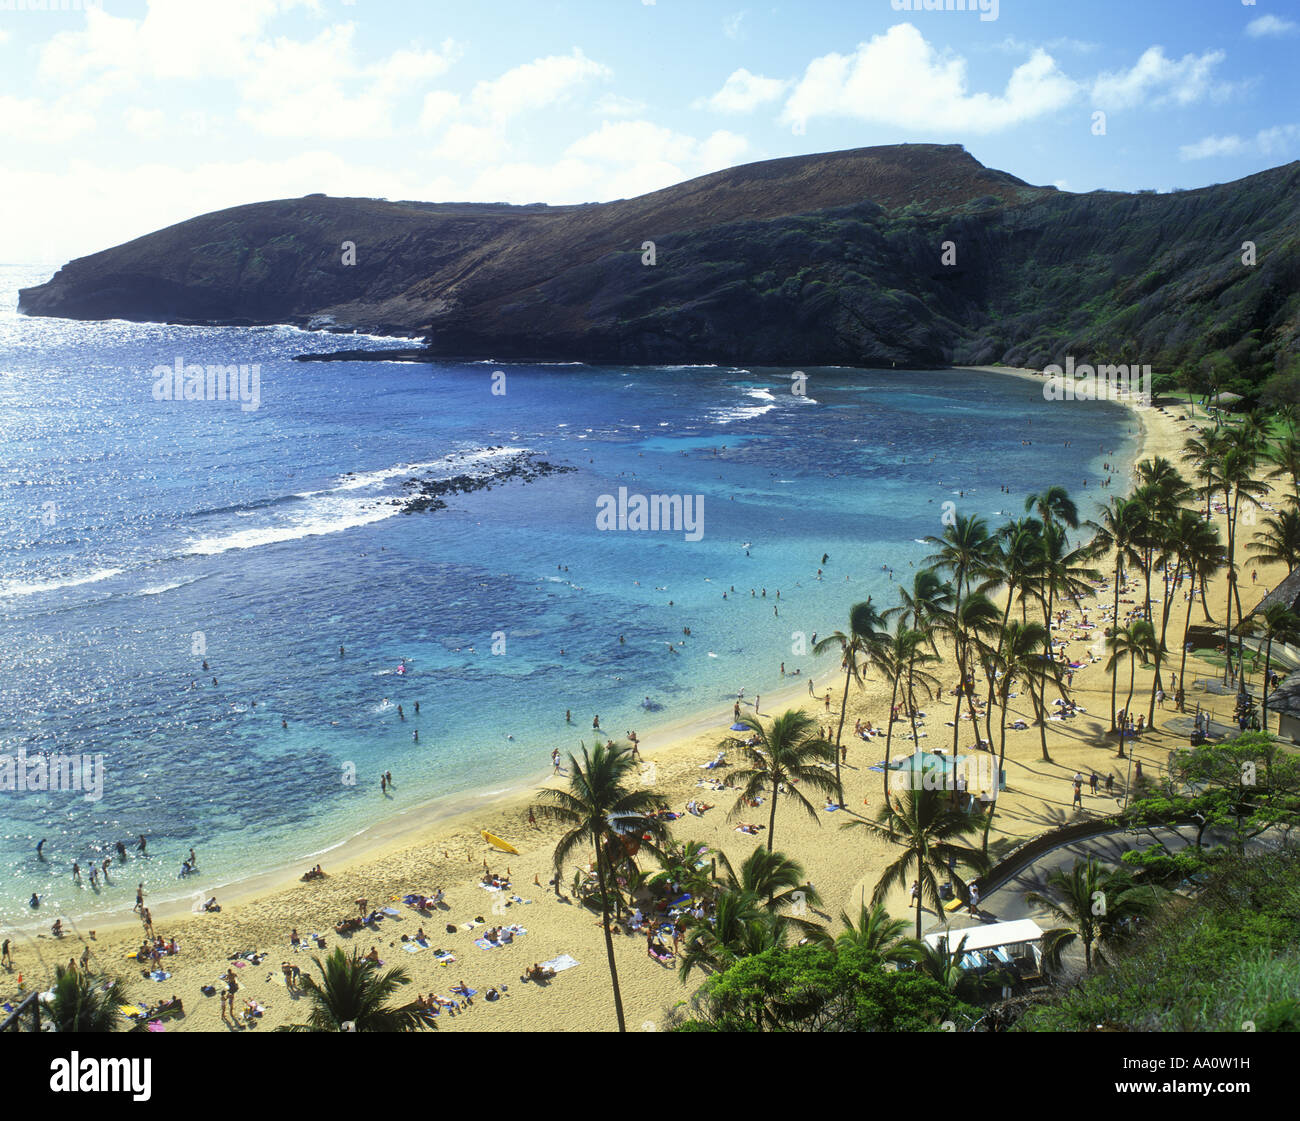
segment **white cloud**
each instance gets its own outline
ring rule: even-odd
[[[760,105],[778,99],[791,84],[786,80],[762,77],[751,73],[742,67],[731,74],[718,92],[706,99],[699,99],[693,104],[693,108],[707,108],[724,113],[743,113],[752,111]]]
[[[282,38],[258,44],[240,84],[245,103],[239,109],[240,118],[263,134],[274,136],[352,139],[392,136],[397,103],[432,79],[444,74],[460,55],[460,47],[449,39],[437,50],[401,49],[367,66],[358,62],[354,46],[355,24],[343,24],[326,28],[310,41],[299,41]]]
[[[725,36],[730,39],[737,39],[741,37],[740,32],[741,24],[746,13],[742,11],[730,15],[724,18],[723,25],[723,31]]]
[[[1192,144],[1182,145],[1179,150],[1180,159],[1192,160],[1238,154],[1245,149],[1246,143],[1241,137],[1234,135],[1228,136],[1212,136],[1206,137]]]
[[[425,131],[431,131],[448,122],[461,111],[461,100],[459,95],[447,91],[437,90],[425,94],[419,121],[420,128]]]
[[[127,109],[123,114],[123,120],[128,131],[135,135],[144,137],[157,136],[165,130],[167,121],[167,116],[162,109],[134,106]]]
[[[1300,125],[1288,124],[1259,130],[1253,137],[1242,137],[1235,134],[1223,136],[1208,136],[1195,143],[1181,146],[1179,150],[1180,158],[1186,161],[1244,155],[1277,156],[1293,150],[1300,144]]]
[[[369,197],[420,198],[425,184],[401,170],[360,166],[355,160],[320,151],[307,151],[286,159],[204,163],[181,169],[168,163],[142,164],[121,170],[76,159],[54,171],[18,170],[0,163],[0,199],[41,199],[47,213],[58,215],[58,222],[31,233],[17,223],[29,221],[14,213],[0,213],[4,244],[24,246],[28,259],[68,258],[109,247],[197,215],[264,199],[298,197],[312,192]]]
[[[969,92],[965,59],[933,48],[912,23],[900,24],[862,44],[851,55],[829,54],[812,60],[787,101],[780,119],[799,131],[812,118],[832,116],[848,117],[913,130],[939,130],[956,133],[989,133],[1051,113],[1069,103],[1079,93],[1079,86],[1061,72],[1050,55],[1039,49],[1013,72],[1002,94]]]
[[[241,73],[247,68],[250,51],[273,18],[295,7],[316,8],[315,0],[224,0],[220,4],[196,3],[191,0],[150,0],[146,13],[141,19],[114,16],[102,8],[87,8],[84,27],[52,35],[41,51],[40,68],[44,76],[60,80],[83,80],[97,74],[112,76],[125,83],[146,79],[192,79]]]
[[[703,167],[713,170],[731,163],[748,148],[748,141],[736,134],[723,130],[716,131],[703,141],[644,120],[613,123],[605,122],[599,129],[571,143],[565,155],[607,162],[632,164],[670,163],[687,165],[697,173]]]
[[[477,125],[464,122],[457,122],[450,125],[439,144],[434,149],[434,155],[442,159],[468,165],[486,163],[501,158],[506,152],[505,140],[498,129],[489,125]]]
[[[0,137],[29,141],[44,144],[57,144],[89,132],[95,127],[95,118],[84,109],[65,99],[52,102],[39,98],[20,98],[8,95],[0,95]]]
[[[1093,42],[1064,37],[1059,37],[1040,44],[1034,44],[1018,39],[1013,36],[1008,36],[998,43],[993,44],[992,49],[1010,53],[1029,54],[1038,49],[1044,49],[1048,51],[1067,50],[1085,54],[1099,49],[1099,44]]]
[[[1247,24],[1245,31],[1248,36],[1255,37],[1283,36],[1295,32],[1299,25],[1292,21],[1286,20],[1270,14],[1258,17]]]
[[[601,96],[592,107],[592,111],[597,115],[604,117],[619,117],[636,116],[645,112],[647,105],[645,101],[626,97],[616,94],[608,93]]]
[[[1222,50],[1208,51],[1202,55],[1188,54],[1176,61],[1166,57],[1161,47],[1154,46],[1147,49],[1133,66],[1126,70],[1102,73],[1093,81],[1092,96],[1094,104],[1104,109],[1123,109],[1137,106],[1188,105],[1209,97],[1220,99],[1232,90],[1230,83],[1215,83],[1212,71],[1226,58]]]
[[[479,113],[502,123],[528,111],[553,105],[566,99],[590,80],[611,76],[609,68],[586,57],[580,49],[576,48],[569,55],[544,57],[508,70],[497,79],[477,83],[471,95],[472,105]]]

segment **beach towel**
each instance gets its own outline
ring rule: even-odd
[[[147,1031],[156,1033],[165,1031],[165,1027],[161,1020],[155,1020],[149,1022],[147,1026]]]
[[[447,964],[454,963],[456,960],[455,956],[448,952],[444,951],[439,951],[434,954],[435,959],[439,961],[442,964]]]
[[[380,913],[391,916],[399,916],[400,912],[396,909],[389,907],[385,907]]]
[[[120,1005],[119,1008],[120,1013],[127,1017],[134,1018],[140,1015],[143,1010],[137,1006],[133,1005]]]
[[[424,947],[417,943],[409,942],[403,945],[404,952],[413,953],[420,952]]]
[[[548,969],[557,973],[578,966],[580,963],[570,955],[562,954],[552,959],[540,963],[543,969]]]
[[[825,807],[824,808],[824,812],[834,812],[841,809],[842,807],[838,805],[830,805]]]
[[[161,982],[170,979],[171,974],[162,970],[158,970],[150,973],[150,978],[155,981]]]

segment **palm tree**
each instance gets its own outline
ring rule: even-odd
[[[679,973],[684,981],[694,968],[702,968],[721,973],[740,958],[759,954],[765,950],[784,945],[791,920],[786,916],[770,911],[755,892],[742,889],[726,889],[718,895],[712,917],[696,923],[690,928],[679,958]]]
[[[1219,467],[1227,438],[1225,432],[1216,426],[1213,430],[1190,438],[1184,443],[1183,457],[1191,463],[1195,477],[1205,483],[1205,515],[1208,520],[1211,513],[1211,500],[1213,491],[1219,483]]]
[[[1007,713],[1010,691],[1017,678],[1030,682],[1037,678],[1041,679],[1045,673],[1041,651],[1045,629],[1040,624],[1011,621],[1004,626],[999,645],[999,652],[996,662],[998,681],[998,703],[1000,710],[1000,741],[997,772],[994,783],[993,799],[988,811],[983,830],[982,851],[987,855],[989,834],[1000,788],[1005,759]],[[1043,758],[1047,763],[1051,761],[1043,741]]]
[[[984,520],[977,516],[957,515],[952,525],[947,526],[940,537],[928,536],[925,542],[937,546],[937,551],[926,558],[926,563],[951,573],[955,582],[953,621],[953,635],[958,673],[957,699],[955,708],[953,750],[956,755],[959,734],[961,699],[967,683],[964,600],[976,586],[977,581],[983,581],[990,576],[990,560],[994,544]]]
[[[906,690],[913,730],[914,749],[920,749],[916,720],[915,695],[918,688],[931,697],[939,686],[938,679],[921,667],[940,661],[938,655],[925,650],[926,645],[933,647],[933,639],[923,632],[909,628],[904,615],[900,613],[893,632],[884,636],[877,646],[874,657],[877,666],[891,682],[890,717],[886,731],[886,752],[882,777],[886,799],[888,795],[892,745],[893,713],[900,686],[906,676]]]
[[[1153,625],[1145,619],[1132,621],[1127,627],[1117,629],[1106,640],[1106,647],[1112,651],[1105,668],[1115,674],[1120,661],[1127,658],[1130,665],[1130,679],[1128,696],[1124,710],[1126,723],[1129,718],[1134,686],[1136,663],[1154,657],[1154,649],[1157,641]],[[1119,746],[1117,757],[1124,758],[1124,727],[1119,729]]]
[[[830,649],[838,647],[841,652],[845,671],[845,683],[840,715],[835,742],[835,772],[838,795],[842,803],[842,786],[839,751],[846,714],[850,683],[856,681],[862,683],[862,659],[870,660],[874,648],[878,641],[878,632],[883,623],[883,617],[873,608],[870,595],[867,600],[851,606],[848,632],[835,631],[814,645],[813,654],[818,656]]]
[[[1198,581],[1202,592],[1202,603],[1208,619],[1208,611],[1205,607],[1204,589],[1207,581],[1217,573],[1222,566],[1222,546],[1217,527],[1186,510],[1187,517],[1179,519],[1173,530],[1175,538],[1174,546],[1188,575],[1188,603],[1182,641],[1179,681],[1184,681],[1191,613],[1197,594]]]
[[[919,745],[914,667],[918,662],[936,662],[940,660],[934,636],[946,612],[952,609],[955,597],[953,588],[932,569],[926,568],[915,573],[911,589],[899,587],[900,607],[892,610],[900,611],[904,619],[910,617],[911,629],[922,633],[932,658],[928,658],[918,649],[909,665],[905,695],[915,744]],[[927,684],[927,696],[934,698],[933,687]],[[931,682],[935,680],[927,674],[926,679]]]
[[[861,904],[857,924],[842,910],[839,917],[847,929],[838,936],[836,943],[838,947],[853,946],[876,955],[885,962],[915,961],[917,954],[917,943],[903,936],[908,926],[907,920],[892,918],[882,904],[878,902],[868,907],[865,903]]]
[[[670,881],[686,892],[697,898],[709,895],[715,887],[709,868],[712,851],[704,842],[692,841],[681,842],[670,838],[664,846],[661,861],[664,871],[651,880],[652,884],[662,881]]]
[[[1255,554],[1258,561],[1266,563],[1284,563],[1290,573],[1300,564],[1300,510],[1289,508],[1263,520],[1262,527],[1255,540],[1247,545],[1248,551]]]
[[[1266,657],[1264,670],[1263,693],[1261,704],[1263,731],[1268,732],[1268,716],[1267,703],[1271,662],[1271,649],[1275,639],[1285,642],[1293,641],[1300,628],[1300,619],[1284,603],[1273,603],[1256,615],[1252,628],[1266,637]]]
[[[1103,510],[1092,545],[1093,555],[1115,554],[1114,594],[1112,618],[1112,630],[1119,627],[1119,595],[1125,564],[1131,561],[1141,563],[1137,545],[1146,516],[1146,509],[1138,499],[1114,496]],[[1115,721],[1117,688],[1117,670],[1112,666],[1112,720],[1110,732],[1116,731]]]
[[[552,858],[558,883],[564,862],[581,846],[593,846],[605,943],[619,1032],[627,1031],[610,929],[615,888],[613,867],[628,854],[629,842],[624,838],[638,838],[631,844],[645,848],[662,861],[666,827],[656,814],[668,807],[664,799],[650,791],[628,785],[636,766],[630,744],[618,743],[607,746],[596,743],[590,752],[583,744],[581,761],[569,755],[568,789],[545,787],[537,793],[541,800],[534,808],[539,816],[569,827],[558,841]]]
[[[1225,634],[1225,684],[1228,678],[1228,668],[1231,664],[1231,615],[1234,598],[1239,626],[1244,618],[1241,606],[1235,564],[1236,532],[1240,503],[1243,496],[1252,504],[1269,491],[1267,485],[1253,479],[1260,455],[1258,446],[1252,442],[1247,434],[1237,438],[1224,454],[1220,470],[1220,482],[1223,488],[1228,515],[1228,561],[1227,568],[1229,597],[1226,611]]]
[[[310,976],[303,976],[302,985],[311,1007],[306,1023],[288,1025],[279,1030],[299,1032],[412,1032],[429,1026],[428,1021],[414,1008],[389,1006],[388,1002],[399,987],[410,983],[410,978],[403,966],[381,971],[380,965],[361,956],[355,947],[349,954],[337,947],[323,962],[315,955],[312,959],[321,976],[319,981]]]
[[[725,854],[719,854],[719,863],[723,873],[722,882],[725,890],[745,890],[766,901],[767,908],[774,911],[786,906],[796,906],[801,902],[813,907],[821,905],[821,896],[807,879],[804,866],[782,852],[757,848],[743,861],[738,875]]]
[[[1002,614],[994,603],[981,591],[968,595],[956,612],[940,619],[939,624],[951,633],[961,652],[958,662],[959,670],[956,707],[954,713],[954,758],[958,757],[958,736],[961,717],[961,700],[965,697],[975,739],[973,750],[979,750],[981,740],[977,715],[973,706],[974,690],[973,673],[967,673],[972,656],[978,664],[987,666],[989,653],[985,639],[997,633]]]
[[[116,1031],[121,1020],[118,1006],[128,1002],[121,981],[92,974],[84,970],[56,966],[53,995],[45,1006],[45,1012],[57,1032],[80,1033],[108,1033]]]
[[[949,875],[950,866],[963,865],[978,872],[988,868],[987,858],[978,850],[961,842],[980,827],[974,814],[953,807],[940,791],[922,788],[912,785],[882,806],[877,821],[858,819],[847,822],[843,828],[865,828],[874,835],[900,844],[904,851],[883,872],[872,895],[872,903],[881,903],[892,888],[904,886],[913,870],[920,890],[920,902],[929,902],[938,913],[943,906],[938,877]],[[921,909],[917,906],[914,936],[921,938]]]
[[[1300,504],[1300,436],[1293,428],[1269,453],[1269,459],[1273,467],[1269,474],[1271,478],[1282,477],[1289,478],[1293,486],[1292,500]]]
[[[756,718],[743,718],[740,722],[758,738],[757,746],[744,748],[747,763],[732,776],[732,781],[741,785],[741,792],[728,820],[735,819],[764,792],[770,797],[767,849],[772,852],[777,801],[783,787],[819,823],[818,810],[802,793],[803,788],[829,794],[838,792],[839,784],[827,770],[836,752],[834,746],[822,737],[814,719],[802,710],[792,709],[772,719],[766,726]]]
[[[1133,920],[1149,914],[1155,900],[1153,889],[1136,887],[1131,875],[1124,869],[1109,870],[1090,858],[1077,861],[1069,872],[1058,868],[1048,874],[1045,883],[1047,893],[1034,891],[1027,894],[1026,901],[1044,907],[1063,926],[1044,932],[1043,944],[1045,970],[1059,970],[1062,951],[1076,941],[1083,941],[1086,968],[1090,971],[1094,963],[1094,946],[1117,943],[1129,935]]]
[[[1076,505],[1070,497],[1066,488],[1055,484],[1040,494],[1031,494],[1026,499],[1024,508],[1026,512],[1035,511],[1045,526],[1057,525],[1075,529],[1079,529],[1080,521]]]
[[[1044,624],[1048,631],[1047,649],[1050,657],[1050,634],[1052,617],[1057,600],[1071,600],[1078,608],[1083,598],[1092,595],[1092,583],[1101,579],[1102,575],[1090,562],[1092,551],[1091,544],[1071,547],[1065,529],[1058,525],[1045,525],[1042,536],[1041,560],[1033,587],[1043,604]],[[1064,700],[1064,692],[1058,679],[1058,690]]]

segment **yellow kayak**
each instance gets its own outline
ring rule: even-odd
[[[486,842],[500,850],[515,855],[519,855],[518,851],[514,846],[502,839],[484,830],[480,834]]]

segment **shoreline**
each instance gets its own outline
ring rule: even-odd
[[[196,914],[190,902],[197,895],[217,898],[222,907],[254,903],[260,898],[298,885],[303,863],[336,853],[338,873],[353,871],[449,832],[473,827],[473,815],[491,814],[501,809],[525,812],[538,790],[552,779],[544,764],[504,787],[476,788],[428,799],[375,821],[303,855],[256,872],[208,881],[205,886],[149,906],[156,919],[173,919]],[[662,713],[659,721],[646,723],[638,736],[645,762],[659,762],[663,756],[672,757],[712,729],[721,741],[731,720],[724,711],[717,715],[705,708],[681,714]],[[110,935],[135,926],[139,919],[132,910],[94,908],[75,914],[58,914],[70,929],[82,927]],[[769,706],[764,715],[806,702],[807,682],[816,675],[799,676],[798,682],[768,692]],[[1124,492],[1132,486],[1132,465],[1151,454],[1152,432],[1142,409],[1131,402],[1122,401],[1141,428]],[[1042,374],[1032,369],[996,366],[953,366],[948,369],[999,374],[1041,382]],[[35,922],[7,924],[6,929],[25,936],[39,935],[51,925],[45,915]],[[742,710],[750,707],[752,691],[746,683]],[[576,739],[585,741],[590,730],[575,726]],[[841,697],[832,684],[832,704],[838,707]],[[610,730],[600,729],[602,737],[610,739]]]

